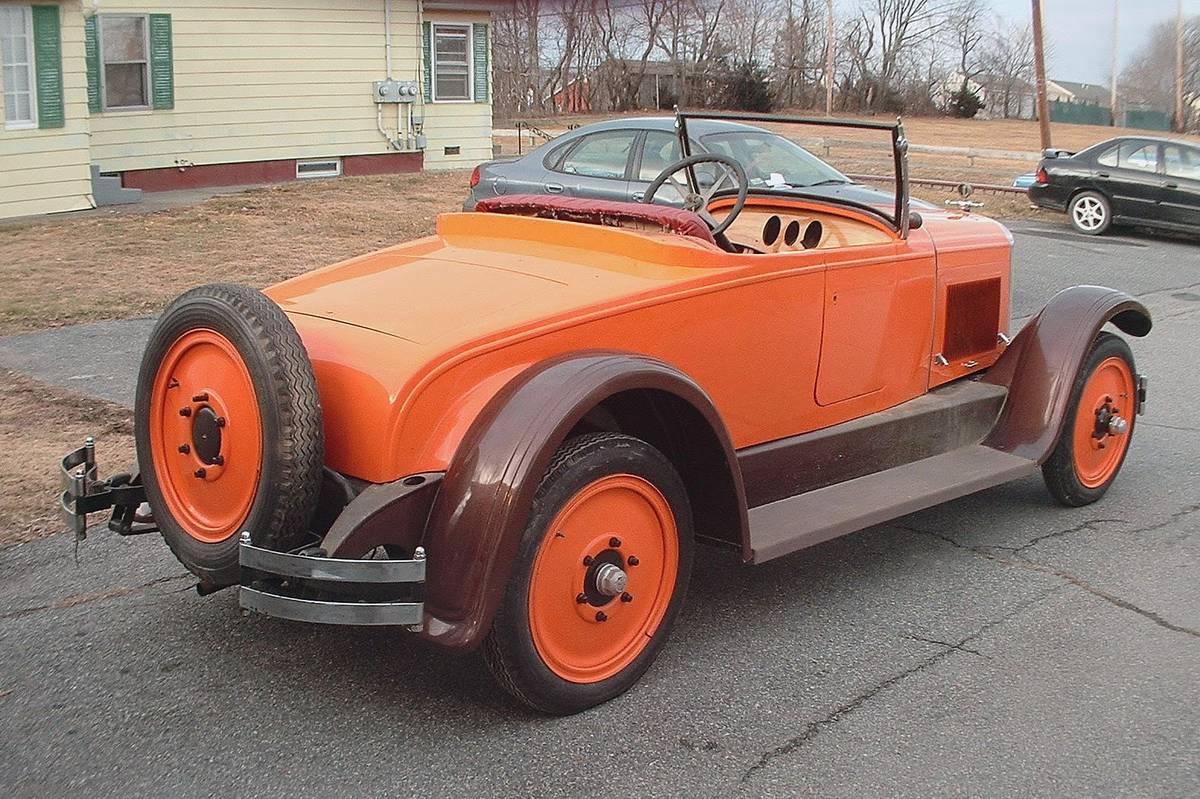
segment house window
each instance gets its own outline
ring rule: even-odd
[[[471,30],[469,25],[457,25],[435,24],[433,28],[433,100],[438,101],[471,101]]]
[[[34,63],[31,6],[3,5],[0,9],[0,55],[2,59],[5,128],[27,128],[36,126],[37,118],[36,100],[34,92]]]
[[[99,33],[103,77],[102,84],[104,110],[150,107],[150,74],[147,16],[101,15]]]

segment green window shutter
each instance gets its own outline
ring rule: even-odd
[[[151,106],[155,109],[173,109],[175,103],[174,94],[171,14],[149,14],[149,31],[151,78]]]
[[[489,80],[490,76],[489,59],[488,25],[483,23],[475,23],[472,27],[472,35],[474,82],[474,98],[476,103],[485,103],[489,101]]]
[[[38,121],[39,128],[62,128],[65,124],[63,85],[62,49],[58,6],[32,6]]]
[[[428,102],[432,100],[432,33],[431,22],[423,21],[423,82],[424,100]]]
[[[89,16],[85,21],[85,62],[86,68],[88,108],[90,113],[99,113],[102,109],[102,105],[100,85],[100,63],[97,24],[97,17]]]

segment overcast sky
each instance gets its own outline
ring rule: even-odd
[[[1042,0],[1044,24],[1047,37],[1054,47],[1047,64],[1048,77],[1108,85],[1109,81],[1113,29],[1112,20],[1113,0]],[[1153,25],[1161,20],[1174,18],[1178,0],[1120,0],[1120,27],[1119,46],[1122,68],[1145,42]],[[1031,0],[990,0],[996,11],[1011,20],[1029,20],[1031,15]],[[1200,15],[1200,0],[1183,0],[1185,16]]]

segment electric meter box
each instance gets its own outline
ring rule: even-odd
[[[373,84],[374,102],[379,103],[410,103],[415,102],[418,96],[418,89],[416,81],[404,81],[392,79],[379,80]]]

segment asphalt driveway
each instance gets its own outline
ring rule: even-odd
[[[311,627],[239,613],[231,591],[203,599],[160,541],[95,535],[73,561],[71,541],[63,535],[0,551],[0,781],[6,796],[824,796],[1193,796],[1200,792],[1200,428],[1192,399],[1200,394],[1195,342],[1200,338],[1200,244],[1131,236],[1091,239],[1041,222],[1018,225],[1013,315],[1030,315],[1057,287],[1086,282],[1113,285],[1143,297],[1157,319],[1151,338],[1132,342],[1140,369],[1151,376],[1151,396],[1122,476],[1103,502],[1075,511],[1054,506],[1037,478],[1021,480],[751,569],[701,549],[688,606],[663,657],[634,691],[604,706],[565,720],[528,715],[495,689],[477,658],[452,659],[397,631]],[[50,382],[128,402],[146,320],[67,329],[0,340],[0,363]]]

